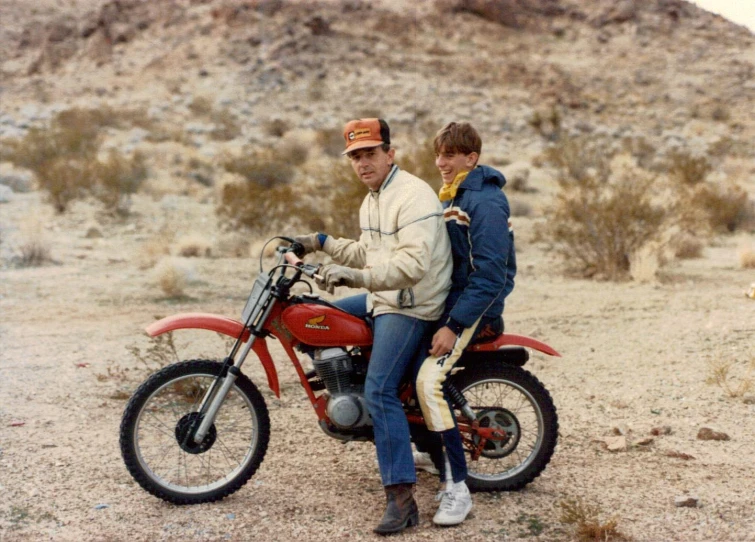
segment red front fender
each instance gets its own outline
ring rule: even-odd
[[[521,346],[534,349],[549,355],[561,357],[558,352],[546,344],[542,342],[532,338],[524,336],[504,333],[493,341],[470,346],[467,350],[478,352],[484,352],[493,351],[510,346]]]
[[[152,337],[180,329],[200,329],[212,331],[236,338],[243,333],[242,341],[246,342],[250,335],[249,330],[244,328],[241,322],[225,317],[207,313],[186,313],[167,317],[153,323],[146,328],[146,332]],[[257,339],[251,348],[259,358],[266,373],[270,389],[275,393],[276,397],[280,397],[280,393],[277,372],[267,346],[265,339]]]

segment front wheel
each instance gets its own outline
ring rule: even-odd
[[[222,363],[205,360],[192,360],[168,366],[153,375],[137,389],[125,409],[120,429],[120,444],[122,456],[131,475],[149,493],[174,504],[194,504],[219,500],[241,488],[257,470],[265,455],[270,435],[270,422],[267,408],[262,396],[254,384],[244,375],[240,374],[231,388],[205,438],[197,444],[191,436],[198,426],[201,415],[198,411],[206,392],[221,373]]]
[[[557,442],[558,422],[555,406],[549,393],[536,377],[522,368],[505,364],[468,366],[451,377],[455,386],[464,396],[475,413],[481,427],[495,427],[504,431],[507,436],[501,440],[485,442],[478,459],[468,462],[467,483],[471,491],[509,491],[521,489],[541,474],[552,457]],[[479,437],[472,437],[467,443],[468,451],[480,444]]]

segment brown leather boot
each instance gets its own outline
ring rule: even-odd
[[[379,524],[374,530],[375,533],[382,535],[397,533],[408,527],[418,525],[419,521],[419,517],[418,508],[413,496],[414,490],[414,484],[405,483],[407,484],[400,484],[385,486],[385,490],[387,502],[386,510]]]

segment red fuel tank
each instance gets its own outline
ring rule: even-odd
[[[304,303],[286,308],[282,313],[281,318],[287,329],[301,342],[309,345],[321,347],[328,346],[368,346],[372,344],[372,333],[365,321],[342,311],[325,305]]]

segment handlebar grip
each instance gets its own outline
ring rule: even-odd
[[[287,252],[284,256],[285,259],[288,264],[298,267],[302,265],[303,261],[297,256],[292,252]]]

